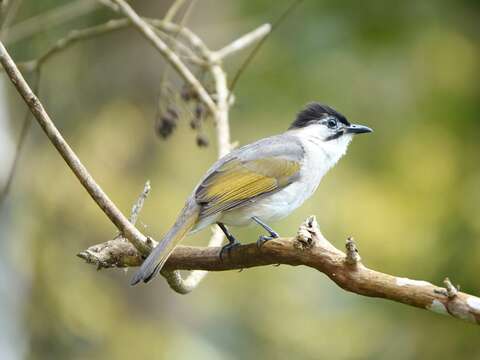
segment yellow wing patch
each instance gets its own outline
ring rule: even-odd
[[[233,159],[225,164],[207,177],[201,184],[196,193],[196,201],[202,205],[202,216],[206,216],[214,214],[221,211],[228,210],[241,205],[252,199],[271,192],[281,189],[289,184],[294,176],[297,175],[300,169],[300,164],[295,161],[272,157],[249,161],[241,161],[237,159]]]

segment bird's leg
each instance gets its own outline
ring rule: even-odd
[[[220,258],[223,262],[223,255],[225,251],[229,253],[231,249],[235,247],[240,245],[240,243],[229,231],[226,226],[222,223],[218,222],[217,224],[224,233],[229,242],[229,243],[223,246],[220,252]]]
[[[264,228],[269,234],[269,236],[265,236],[263,235],[259,236],[258,240],[257,241],[257,246],[260,247],[266,242],[272,239],[280,237],[279,236],[279,234],[266,224],[257,217],[253,215],[252,220],[253,220],[258,224]]]

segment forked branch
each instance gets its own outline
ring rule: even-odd
[[[126,238],[133,243],[138,250],[143,253],[148,254],[151,248],[147,243],[147,238],[136,228],[132,225],[95,181],[78,157],[65,140],[45,110],[39,99],[33,92],[25,80],[5,48],[2,42],[0,42],[0,61],[8,76],[27,105],[37,121],[47,136],[81,183],[96,203]]]
[[[192,270],[223,271],[278,264],[295,266],[302,265],[316,269],[326,275],[340,287],[347,291],[365,296],[383,298],[435,312],[480,325],[480,298],[459,291],[446,279],[444,288],[435,286],[429,282],[394,276],[370,269],[361,262],[357,247],[351,238],[346,241],[346,254],[334,247],[321,233],[314,216],[307,219],[300,227],[296,237],[270,240],[260,248],[254,243],[237,247],[231,250],[228,256],[220,260],[220,247],[201,248],[180,246],[171,255],[164,266],[165,270]],[[139,266],[143,261],[142,257],[131,244],[120,240],[113,241],[92,247],[78,255],[88,262],[103,267],[130,267]]]
[[[346,254],[336,248],[322,236],[314,217],[310,217],[300,227],[296,237],[271,240],[260,248],[253,244],[237,247],[222,262],[219,257],[219,246],[204,248],[178,247],[166,262],[164,275],[175,290],[184,293],[191,291],[204,275],[203,271],[220,271],[276,264],[282,264],[295,266],[302,265],[314,268],[323,273],[343,289],[365,296],[383,298],[443,314],[474,323],[480,324],[480,298],[461,292],[446,278],[445,288],[437,287],[428,282],[398,277],[372,270],[363,265],[353,239],[348,240]],[[135,216],[128,220],[97,184],[55,126],[37,97],[31,90],[5,48],[0,41],[0,63],[48,137],[90,195],[123,235],[83,251],[79,256],[100,268],[139,266],[156,243],[140,232],[134,225]],[[205,92],[203,99],[216,121],[220,156],[230,150],[230,140],[228,126],[229,94],[225,74],[218,59],[238,51],[238,45],[247,46],[249,42],[237,42],[216,53],[205,48],[202,43],[196,43],[206,57],[216,90],[215,98]],[[171,55],[148,23],[137,15],[124,0],[112,0],[137,28],[163,55],[167,57],[190,85],[195,83],[179,63],[182,59]],[[185,280],[180,277],[178,270],[198,270]],[[132,215],[137,215],[142,202],[148,192],[148,186],[144,191]],[[254,32],[256,39],[270,31],[265,26],[262,31]],[[210,243],[219,244],[222,237],[215,235]]]
[[[230,135],[228,119],[228,112],[229,108],[226,75],[221,66],[219,58],[214,56],[215,52],[208,49],[197,35],[185,27],[166,21],[142,18],[123,0],[105,1],[110,8],[125,15],[125,19],[113,20],[104,24],[78,31],[73,31],[65,38],[60,40],[51,48],[38,58],[22,65],[27,70],[36,70],[53,55],[61,51],[75,42],[93,37],[131,25],[135,26],[140,32],[169,62],[178,73],[196,92],[201,100],[209,110],[216,123],[219,158],[230,151]],[[0,54],[3,67],[41,126],[54,145],[85,188],[100,207],[120,231],[123,236],[135,246],[139,253],[146,255],[155,244],[154,240],[143,235],[119,210],[98,185],[91,176],[56,128],[36,96],[31,90],[2,44]],[[154,29],[159,28],[165,32],[175,33],[183,37],[199,56],[205,59],[215,85],[216,93],[214,97],[206,91],[204,87],[177,55],[160,37]],[[174,290],[181,293],[186,293],[194,289],[206,274],[206,271],[195,271],[184,281],[178,272],[163,271],[162,274]],[[255,31],[241,38],[240,44],[237,40],[234,45],[225,48],[233,48],[237,51],[251,44],[267,34],[269,30],[269,26],[262,26],[260,31]],[[209,246],[219,246],[223,240],[223,235],[217,229],[210,239]],[[229,56],[230,51],[222,56]]]

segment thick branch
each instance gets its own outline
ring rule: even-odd
[[[196,81],[202,86],[179,59],[175,63],[175,57],[179,57],[165,44],[162,48],[162,40],[151,30],[150,25],[163,31],[181,35],[208,63],[204,64],[198,57],[196,62],[206,65],[210,71],[215,83],[217,105],[207,93],[208,99],[203,98],[208,108],[211,101],[210,108],[217,125],[217,138],[219,158],[231,150],[228,117],[228,91],[225,73],[217,60],[217,56],[204,45],[201,39],[187,28],[165,21],[153,19],[141,19],[125,2],[120,1],[116,10],[120,10],[127,15],[127,19],[112,20],[106,23],[89,28],[71,31],[67,36],[59,41],[38,58],[29,62],[22,64],[24,69],[31,71],[37,69],[52,56],[78,41],[98,36],[127,26],[133,23],[149,41],[153,43],[159,52],[173,62],[174,68],[199,92],[200,98],[203,87],[199,89],[194,85]],[[163,273],[174,290],[183,293],[191,291],[207,273],[203,271],[195,271],[182,283],[181,278],[178,273],[170,274],[165,270]],[[265,25],[244,36],[225,47],[223,51],[225,56],[251,44],[269,31],[269,26]],[[217,228],[214,232],[208,246],[217,246],[222,243],[223,235]],[[134,242],[134,244],[150,248],[155,242],[144,237],[141,242]],[[193,77],[193,82],[187,78],[189,73]],[[85,259],[91,255],[87,250],[85,254]],[[97,261],[98,266],[102,266],[101,261]],[[94,247],[92,251],[100,249]],[[195,55],[191,58],[195,61]],[[125,240],[121,245],[125,246]],[[211,108],[212,103],[215,108]],[[144,248],[139,249],[144,252]]]
[[[314,268],[323,273],[345,290],[365,296],[383,298],[440,313],[475,323],[480,325],[480,298],[461,292],[446,278],[444,288],[437,287],[428,282],[397,277],[369,269],[363,265],[353,240],[347,240],[347,254],[337,249],[322,236],[314,219],[310,218],[300,228],[296,238],[271,240],[259,249],[254,243],[234,249],[222,262],[219,258],[220,247],[197,248],[193,247],[178,247],[165,264],[163,273],[172,287],[178,292],[187,293],[196,287],[207,271],[219,271],[246,268],[273,264],[302,265]],[[78,255],[87,261],[100,267],[115,267],[138,266],[155,245],[154,241],[144,236],[119,210],[98,185],[63,138],[18,70],[0,41],[0,61],[12,81],[46,134],[90,195],[125,237],[118,237],[105,243],[94,246]],[[30,68],[36,68],[53,54],[78,40],[97,35],[128,25],[130,21],[166,58],[184,79],[193,86],[216,120],[220,157],[230,151],[230,140],[228,124],[229,95],[225,73],[218,61],[266,35],[270,30],[268,24],[216,52],[210,52],[194,34],[183,28],[179,30],[196,50],[208,60],[208,67],[214,80],[216,89],[216,104],[201,84],[179,58],[157,35],[146,20],[139,17],[124,0],[112,0],[130,20],[117,20],[105,25],[70,34],[64,42],[60,42],[31,64]],[[180,277],[178,270],[195,270],[185,281]],[[210,244],[220,244],[222,236],[218,231],[212,238]],[[146,187],[136,209],[141,208],[141,203],[148,192]],[[159,23],[165,28],[176,28],[172,23]]]
[[[447,289],[440,288],[428,282],[393,276],[367,268],[360,262],[358,256],[352,263],[352,254],[358,251],[353,249],[351,240],[347,242],[347,254],[337,249],[321,235],[314,217],[310,217],[301,226],[295,238],[282,238],[269,241],[260,248],[254,243],[235,248],[221,261],[219,256],[220,247],[201,248],[180,246],[174,251],[165,264],[164,270],[190,270],[197,269],[211,271],[220,271],[240,269],[277,264],[282,264],[294,266],[303,265],[316,269],[326,275],[344,290],[365,296],[383,298],[450,316],[480,325],[480,298],[454,290],[447,283]],[[82,253],[78,256],[98,265],[97,261],[101,261],[103,267],[128,267],[140,265],[143,260],[133,246],[119,240],[96,246],[100,250],[88,258]]]

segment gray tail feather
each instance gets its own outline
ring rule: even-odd
[[[130,283],[132,286],[142,281],[146,283],[148,282],[159,273],[164,264],[175,247],[187,234],[197,221],[200,210],[196,203],[188,203],[182,211],[174,225],[160,242],[153,250],[143,263],[138,271],[133,277]]]
[[[136,272],[131,281],[129,285],[135,285],[141,281],[145,283],[149,282],[151,279],[157,275],[167,258],[167,255],[163,261],[159,262],[158,259],[162,254],[165,249],[170,242],[170,239],[167,234],[157,246],[153,250],[141,266],[141,268]]]

